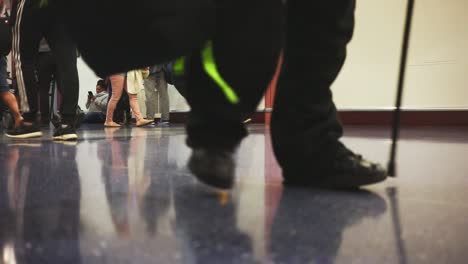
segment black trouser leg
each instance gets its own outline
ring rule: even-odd
[[[39,9],[39,1],[33,0],[20,0],[18,4],[22,8],[15,8],[16,12],[13,30],[13,55],[16,62],[15,67],[17,82],[20,98],[20,107],[24,114],[25,121],[30,122],[34,122],[38,111],[38,88],[35,76],[35,61],[38,51],[40,40],[42,36],[42,29],[47,22],[47,12]]]
[[[342,135],[342,127],[338,119],[330,88],[342,67],[346,56],[346,46],[353,35],[355,0],[333,0],[321,1],[289,0],[288,5],[286,29],[286,47],[284,55],[284,67],[279,81],[279,85],[276,95],[271,127],[274,150],[280,164],[284,169],[293,168],[297,169],[308,168],[314,165],[313,161],[320,157],[331,145],[336,143]]]
[[[188,136],[188,143],[191,147],[220,148],[234,149],[246,134],[246,130],[241,121],[245,114],[254,112],[274,73],[278,59],[281,41],[280,30],[282,4],[280,0],[243,0],[239,1],[219,1],[216,14],[216,27],[212,39],[214,57],[219,72],[222,77],[238,96],[240,102],[234,103],[228,100],[220,85],[216,84],[203,68],[203,61],[199,49],[193,53],[189,61],[187,99],[191,107],[191,112],[189,122],[187,126]]]
[[[49,93],[53,77],[56,71],[56,66],[55,59],[52,52],[42,52],[38,54],[37,62],[37,66],[39,89],[40,104],[41,120],[46,121],[50,120],[50,97]]]
[[[67,32],[64,25],[59,21],[55,20],[52,24],[50,30],[46,33],[46,37],[53,51],[56,60],[57,74],[57,82],[62,95],[62,102],[60,111],[62,115],[62,122],[69,124],[74,124],[76,117],[76,112],[78,104],[79,92],[79,83],[77,67],[77,51],[76,46]]]

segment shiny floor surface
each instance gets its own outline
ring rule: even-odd
[[[185,135],[183,127],[105,130],[96,125],[82,129],[78,143],[58,143],[50,141],[50,136],[31,141],[14,141],[4,137],[0,139],[0,264],[44,263],[61,264],[94,263],[98,264],[141,263],[374,263],[468,263],[468,128],[441,129],[425,128],[404,130],[399,148],[399,177],[357,192],[322,191],[304,188],[284,188],[281,184],[281,173],[272,154],[268,131],[262,126],[251,126],[251,134],[243,143],[238,153],[237,187],[230,193],[215,193],[198,184],[184,166],[191,151],[184,145]],[[344,141],[353,149],[376,161],[387,162],[389,143],[387,130],[376,128],[348,128]]]

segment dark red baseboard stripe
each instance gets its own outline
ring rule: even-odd
[[[401,114],[401,125],[404,126],[468,126],[468,110],[404,110]],[[339,114],[342,121],[346,125],[391,125],[393,118],[393,111],[340,111]]]
[[[403,110],[401,116],[401,126],[468,126],[468,110]],[[367,125],[386,126],[391,124],[394,112],[385,110],[367,110],[363,111],[357,110],[348,110],[344,111],[338,111],[343,124],[348,125]],[[252,117],[252,123],[269,123],[271,112],[257,112]],[[175,112],[171,114],[171,122],[176,123],[185,123],[187,120],[188,113],[184,112]]]

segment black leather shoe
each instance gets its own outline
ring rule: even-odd
[[[309,160],[309,163],[302,166],[283,168],[284,183],[287,185],[303,185],[320,188],[331,189],[351,189],[384,181],[387,177],[387,170],[380,165],[369,161],[365,159],[360,155],[354,153],[343,144],[337,141],[337,144],[322,153],[322,156],[314,160]]]
[[[233,187],[235,174],[235,163],[233,159],[233,153],[229,151],[197,148],[198,149],[193,149],[191,157],[188,164],[190,171],[194,174],[197,179],[203,183],[216,188],[225,189],[229,189]]]

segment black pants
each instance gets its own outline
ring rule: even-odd
[[[233,90],[238,97],[239,103],[229,101],[222,89],[205,70],[201,50],[194,50],[188,62],[188,76],[187,99],[191,107],[190,119],[187,125],[188,137],[188,144],[192,147],[225,148],[234,149],[247,133],[242,121],[246,113],[251,113],[255,111],[274,74],[281,48],[282,3],[278,0],[245,0],[241,1],[219,1],[216,16],[216,25],[212,39],[214,59],[220,75]]]
[[[354,24],[354,0],[307,1],[303,0],[289,0],[287,5],[284,65],[277,92],[271,126],[274,150],[283,169],[293,168],[298,170],[309,167],[314,160],[338,141],[342,134],[342,127],[338,119],[336,109],[332,99],[331,85],[336,78],[345,60],[347,43],[351,40]],[[201,67],[200,60],[193,61],[190,66],[188,100],[192,107],[191,119],[188,125],[189,143],[192,147],[235,147],[245,135],[245,129],[241,122],[242,110],[248,113],[253,112],[266,87],[275,61],[265,60],[262,56],[266,54],[272,57],[272,52],[268,53],[271,48],[271,36],[265,35],[265,24],[261,30],[253,26],[250,30],[257,30],[254,36],[240,30],[229,36],[224,36],[221,30],[217,38],[220,68],[228,80],[240,95],[241,104],[237,106],[229,104],[214,83],[206,76]],[[219,26],[229,29],[230,15],[226,15],[225,25],[221,22]],[[235,45],[248,39],[248,44]],[[266,50],[260,52],[261,47]]]
[[[333,102],[330,87],[337,77],[344,63],[346,55],[346,46],[353,36],[355,0],[333,0],[321,1],[289,0],[288,5],[286,29],[286,45],[284,55],[284,65],[275,99],[271,128],[274,151],[283,170],[304,171],[316,162],[320,162],[320,157],[326,157],[327,151],[332,149],[344,132],[338,118],[336,108]]]
[[[230,102],[220,87],[206,71],[200,48],[193,49],[187,64],[188,77],[187,98],[192,110],[187,128],[188,132],[188,144],[194,148],[235,148],[246,135],[246,128],[240,123],[245,114],[254,112],[266,89],[275,70],[283,37],[285,41],[283,71],[280,78],[272,120],[272,133],[274,150],[283,169],[308,167],[335,144],[342,135],[342,127],[338,119],[330,88],[342,67],[346,56],[346,47],[352,36],[354,25],[354,14],[355,0],[332,0],[322,1],[288,0],[285,28],[286,36],[281,35],[282,5],[280,0],[243,0],[239,1],[215,1],[214,26],[199,36],[212,40],[215,63],[218,71],[224,81],[232,88],[240,101],[235,103]],[[110,26],[101,21],[111,21],[105,18],[93,23],[79,19],[78,13],[72,10],[96,10],[87,6],[81,1],[72,1],[78,8],[67,8],[64,1],[59,1],[63,3],[76,38],[80,43],[80,48],[88,56],[87,61],[98,73],[122,72],[134,66],[144,66],[163,62],[164,55],[150,50],[151,56],[147,54],[148,50],[112,46],[112,53],[127,53],[127,56],[112,60],[113,66],[109,60],[112,55],[103,53],[94,45],[87,44],[96,40],[91,37],[95,34],[103,39],[112,38],[113,34],[102,36],[104,30],[99,31],[95,28]],[[157,26],[157,15],[151,16],[147,14],[126,19],[132,21],[144,18],[154,18],[154,23],[141,23],[154,25],[150,28],[138,28],[138,30],[155,30],[154,34],[142,34],[146,36],[158,36],[163,25]],[[157,49],[170,55],[178,54],[165,42],[167,50]],[[165,40],[153,37],[147,42],[154,45]],[[96,46],[108,46],[113,42],[101,41]],[[160,1],[139,1],[147,4],[154,3],[155,9]],[[85,2],[89,4],[107,2],[102,0]],[[124,36],[123,27],[118,27],[119,32]],[[77,30],[85,26],[86,30]]]
[[[52,52],[39,52],[37,59],[37,63],[36,65],[38,82],[39,92],[39,100],[41,116],[41,121],[46,121],[50,120],[50,96],[49,94],[52,82],[56,77],[56,72],[57,70],[55,57]]]
[[[35,80],[35,61],[38,54],[38,49],[41,38],[45,37],[54,53],[56,58],[57,68],[57,79],[58,85],[62,90],[62,106],[60,110],[64,123],[73,123],[75,118],[79,92],[79,85],[77,68],[76,63],[76,46],[69,36],[63,24],[59,18],[59,14],[54,5],[50,3],[45,7],[39,7],[40,0],[20,0],[15,7],[13,36],[14,40],[13,51],[13,55],[16,61],[16,69],[17,82],[20,94],[20,104],[26,121],[34,121],[38,111],[38,86]]]

